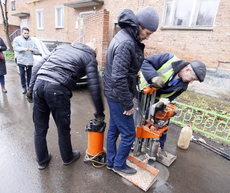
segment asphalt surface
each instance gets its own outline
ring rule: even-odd
[[[22,90],[20,86],[20,81],[16,66],[13,62],[7,62],[6,88],[9,92],[6,94],[0,92],[0,189],[0,193],[114,193],[118,192],[123,193],[144,192],[142,190],[117,174],[112,171],[108,171],[105,167],[98,169],[89,164],[84,163],[84,158],[87,147],[87,132],[85,132],[85,126],[93,117],[94,110],[87,87],[80,87],[73,90],[72,104],[71,109],[72,113],[71,130],[72,143],[73,149],[78,149],[81,153],[80,159],[68,166],[64,166],[59,153],[57,131],[53,119],[50,117],[50,126],[47,137],[47,141],[49,150],[52,154],[52,158],[48,167],[42,171],[38,170],[35,155],[33,139],[33,131],[32,110],[33,104],[27,102],[25,95],[22,94]],[[157,162],[156,166],[160,171],[158,179],[147,192],[162,193],[230,193],[230,161],[192,142],[186,151],[177,148],[177,143],[181,127],[171,124],[165,149],[171,153],[178,156],[175,162],[168,168]],[[106,133],[108,128],[109,118],[109,113],[107,103],[105,112],[107,125],[104,140],[104,147],[106,147]],[[229,151],[228,147],[222,147]]]

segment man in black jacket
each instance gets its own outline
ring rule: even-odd
[[[72,45],[62,45],[58,47],[49,55],[42,60],[34,67],[30,84],[29,91],[27,95],[28,99],[34,101],[33,114],[33,118],[35,130],[34,134],[35,148],[38,165],[38,169],[42,170],[46,168],[51,158],[51,155],[48,151],[46,140],[46,137],[49,125],[49,116],[51,112],[57,127],[59,140],[58,140],[60,152],[64,165],[69,165],[80,157],[80,153],[78,150],[74,151],[72,149],[70,131],[70,116],[71,118],[70,99],[72,95],[71,89],[76,85],[77,80],[86,75],[87,75],[89,89],[96,109],[95,118],[99,121],[104,121],[104,107],[102,99],[98,71],[97,69],[98,65],[96,58],[96,52],[87,45],[79,44],[74,44]],[[33,94],[33,100],[32,97],[32,92]]]
[[[136,77],[139,70],[144,59],[143,51],[145,46],[140,42],[146,39],[147,40],[151,34],[157,30],[159,22],[159,18],[157,12],[151,7],[144,7],[137,12],[136,15],[131,10],[127,9],[121,12],[118,18],[118,24],[122,29],[115,36],[112,40],[109,46],[106,58],[104,76],[104,94],[107,99],[110,111],[110,120],[107,138],[107,168],[110,169],[114,168],[114,171],[122,172],[126,174],[135,174],[137,171],[129,166],[125,163],[135,138],[135,129],[133,117],[133,100],[136,90]],[[116,141],[121,133],[121,139],[117,150]]]

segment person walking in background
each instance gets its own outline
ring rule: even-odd
[[[48,150],[46,138],[49,126],[49,118],[51,113],[56,124],[58,133],[58,141],[61,157],[63,161],[63,165],[69,165],[80,157],[80,152],[77,150],[73,151],[72,148],[70,131],[71,105],[70,100],[72,96],[71,90],[76,86],[76,82],[83,76],[87,75],[88,85],[96,111],[94,114],[95,118],[98,123],[104,122],[105,115],[104,114],[104,106],[101,94],[100,81],[98,71],[98,63],[96,59],[96,54],[94,46],[93,49],[86,45],[77,43],[72,45],[63,45],[59,46],[52,51],[50,55],[47,56],[43,59],[34,67],[31,79],[29,90],[27,93],[28,101],[30,102],[34,101],[33,112],[33,118],[35,130],[34,135],[35,149],[38,165],[38,169],[42,170],[46,168],[51,158],[51,154]]]
[[[144,47],[143,40],[148,40],[151,34],[157,30],[159,23],[159,17],[157,12],[151,7],[143,7],[135,15],[132,10],[127,9],[121,12],[118,18],[118,24],[122,29],[114,37],[110,43],[106,57],[104,76],[104,94],[108,102],[110,113],[110,119],[107,137],[107,168],[112,169],[113,168],[115,172],[121,172],[127,174],[135,174],[136,170],[130,167],[126,164],[126,160],[129,154],[130,150],[135,138],[135,129],[133,117],[133,101],[136,91],[136,80],[138,72],[144,59]],[[121,139],[118,148],[116,146],[117,139],[121,133]]]
[[[2,39],[1,37],[0,39],[0,52],[2,53],[0,53],[2,56],[0,59],[0,78],[1,88],[3,93],[7,93],[7,90],[5,88],[5,76],[3,76],[7,74],[6,66],[5,61],[5,59],[3,54],[4,53],[2,52],[7,50],[7,48],[3,40]]]
[[[206,67],[204,63],[200,61],[196,60],[190,62],[183,60],[178,59],[176,56],[170,53],[161,53],[163,54],[153,55],[145,58],[141,68],[140,79],[141,84],[140,85],[142,91],[144,88],[149,86],[149,84],[159,89],[156,92],[156,97],[155,104],[161,98],[168,98],[170,102],[172,101],[181,94],[186,91],[189,83],[196,81],[203,82],[206,75]],[[160,148],[159,154],[167,156],[164,147],[166,140],[167,134],[166,130],[162,135],[159,140],[161,149]]]
[[[19,67],[20,76],[22,89],[23,89],[22,93],[25,94],[26,94],[27,90],[27,87],[29,87],[31,76],[33,64],[34,63],[33,54],[39,54],[38,49],[35,43],[32,39],[29,34],[29,30],[27,27],[23,27],[22,30],[22,35],[17,37],[13,40],[13,48],[17,53],[17,60],[16,60]]]

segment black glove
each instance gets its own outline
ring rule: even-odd
[[[105,114],[103,112],[101,113],[94,113],[94,115],[97,121],[99,122],[103,122],[105,118]]]
[[[32,91],[29,90],[26,95],[27,97],[28,102],[33,103]]]

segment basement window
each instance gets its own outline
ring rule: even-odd
[[[208,29],[212,29],[214,26],[220,0],[166,0],[165,3],[165,8],[162,29],[168,29],[166,28],[173,29]]]

